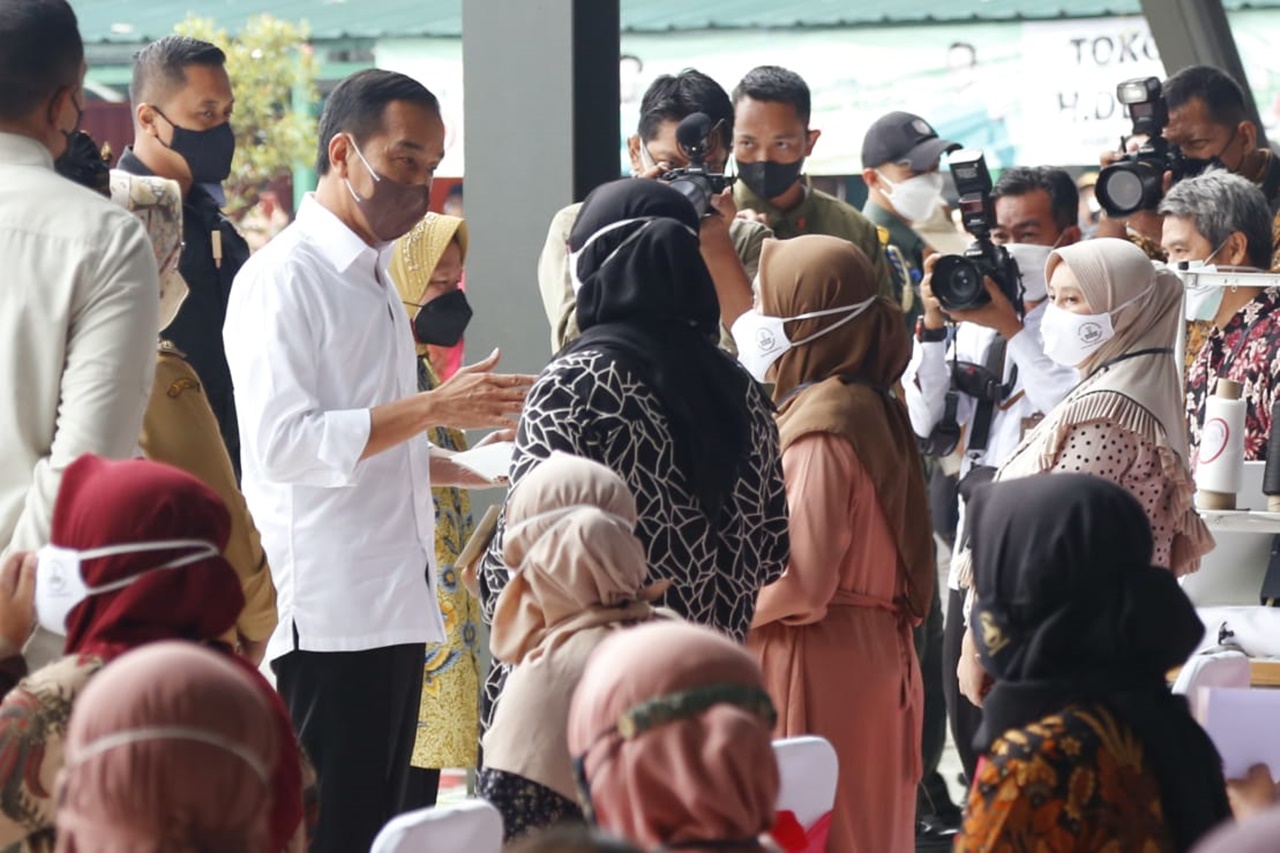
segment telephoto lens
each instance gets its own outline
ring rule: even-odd
[[[973,261],[961,255],[946,255],[937,260],[932,273],[931,287],[934,295],[946,311],[967,311],[982,307],[990,302],[991,298],[986,289],[983,273]]]

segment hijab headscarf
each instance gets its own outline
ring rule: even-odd
[[[504,541],[504,562],[513,576],[496,601],[490,644],[495,658],[516,665],[507,680],[492,724],[484,738],[485,766],[523,776],[572,800],[574,789],[565,731],[569,700],[592,651],[612,630],[656,617],[657,611],[648,604],[664,591],[665,585],[645,586],[648,569],[644,548],[633,532],[637,519],[635,501],[624,481],[604,465],[557,451],[535,468],[513,493],[507,507],[507,531]]]
[[[108,660],[140,644],[167,639],[214,641],[233,627],[245,603],[240,582],[231,565],[221,556],[212,556],[176,569],[148,571],[191,552],[190,548],[108,556],[84,561],[81,566],[85,584],[93,588],[138,575],[133,583],[114,591],[88,597],[71,610],[67,618],[66,654],[94,654]],[[189,474],[166,465],[142,459],[116,461],[85,454],[66,468],[52,514],[51,541],[54,545],[82,551],[113,545],[184,539],[207,541],[223,551],[230,535],[230,515],[217,494]]]
[[[68,731],[57,818],[57,850],[72,853],[228,850],[269,851],[268,817],[271,807],[270,773],[278,758],[278,733],[265,697],[247,675],[223,656],[187,643],[158,643],[122,656],[93,679],[76,702]]]
[[[578,762],[598,825],[646,847],[677,844],[692,849],[726,841],[747,842],[773,827],[780,779],[770,740],[775,719],[758,664],[745,649],[711,629],[675,622],[659,622],[615,633],[602,643],[590,660],[571,705],[568,731],[570,753]]]
[[[143,224],[152,245],[160,279],[160,307],[158,331],[163,332],[175,318],[189,291],[188,286],[178,269],[183,243],[183,205],[181,189],[176,181],[156,176],[140,176],[119,170],[111,170],[109,174],[111,200],[131,213]]]
[[[1204,731],[1192,720],[1185,698],[1170,694],[1165,674],[1193,653],[1205,631],[1192,605],[1170,572],[1151,565],[1153,538],[1142,506],[1125,489],[1101,478],[1074,473],[999,482],[977,490],[970,505],[976,592],[973,622],[980,658],[997,683],[985,700],[975,746],[984,753],[1006,731],[1019,729],[1074,704],[1102,704],[1131,729],[1144,746],[1144,755],[1159,784],[1164,817],[1179,850],[1185,850],[1229,813],[1220,758]]]
[[[785,330],[791,340],[801,340],[830,328],[829,332],[785,352],[777,362],[774,398],[780,409],[778,420],[783,450],[803,436],[818,432],[838,435],[849,441],[873,482],[877,498],[898,545],[898,570],[907,587],[907,611],[918,620],[927,614],[937,576],[931,534],[921,521],[929,515],[924,479],[908,473],[923,470],[916,441],[905,406],[893,391],[911,356],[911,343],[901,311],[889,300],[878,296],[874,270],[862,250],[843,239],[809,234],[786,241],[767,239],[762,248],[759,274],[761,310],[767,316],[789,318],[812,312],[853,306],[872,298],[876,301],[852,320],[838,314],[791,322]]]
[[[460,248],[461,260],[465,263],[469,240],[466,222],[463,218],[430,212],[413,229],[395,242],[390,263],[390,274],[395,283],[403,306],[412,321],[419,305],[421,305],[432,276],[448,246],[456,240]],[[426,355],[430,345],[417,343],[418,356]]]
[[[561,356],[586,350],[601,352],[645,382],[661,402],[671,429],[677,466],[686,474],[704,513],[714,522],[738,478],[741,464],[749,450],[749,414],[746,401],[750,376],[717,347],[720,331],[719,306],[711,276],[699,252],[698,216],[689,200],[662,182],[626,179],[600,186],[587,196],[569,238],[571,272],[583,283],[576,296],[577,323],[583,335],[562,349]]]
[[[122,589],[89,597],[69,611],[65,654],[96,655],[108,661],[145,643],[179,639],[216,646],[257,685],[275,714],[282,758],[273,771],[274,796],[270,825],[272,842],[282,849],[303,819],[301,756],[284,702],[256,668],[218,642],[234,626],[245,603],[239,578],[223,556],[208,557],[180,568],[146,571],[187,553],[188,549],[118,555],[83,561],[81,568],[87,586],[94,587],[139,574],[138,579]],[[66,468],[53,512],[51,543],[80,551],[116,544],[178,539],[205,540],[224,550],[230,534],[230,515],[218,495],[190,474],[163,464],[141,459],[114,461],[86,454]]]
[[[1188,464],[1188,438],[1182,395],[1182,377],[1173,351],[1183,325],[1183,285],[1172,271],[1155,267],[1143,252],[1127,240],[1100,238],[1055,249],[1046,265],[1047,280],[1060,265],[1067,265],[1094,313],[1111,313],[1115,335],[1078,368],[1085,379],[1037,426],[1002,467],[996,478],[1004,481],[1049,470],[1074,426],[1093,421],[1105,421],[1126,428],[1153,446],[1160,459],[1163,474],[1171,484],[1172,514],[1183,521],[1172,542],[1171,567],[1178,575],[1196,570],[1200,556],[1213,548],[1213,538],[1193,508],[1194,484]]]

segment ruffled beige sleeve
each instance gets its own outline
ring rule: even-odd
[[[1049,471],[1092,474],[1111,481],[1129,491],[1141,504],[1150,522],[1154,543],[1154,564],[1171,567],[1178,576],[1197,570],[1200,556],[1212,547],[1212,537],[1195,511],[1187,505],[1178,485],[1190,479],[1184,465],[1172,451],[1164,450],[1131,430],[1107,421],[1091,421],[1071,427],[1060,444],[1058,453]]]

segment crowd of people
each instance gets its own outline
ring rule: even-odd
[[[652,82],[628,144],[633,172],[554,215],[536,273],[554,354],[537,376],[498,372],[500,352],[463,367],[437,357],[460,342],[473,315],[462,284],[470,237],[465,220],[427,209],[446,139],[438,101],[420,82],[387,70],[355,73],[328,95],[318,125],[317,184],[284,230],[253,252],[221,210],[234,152],[234,89],[217,46],[171,35],[139,51],[130,88],[136,139],[110,170],[81,129],[86,65],[75,15],[65,0],[0,0],[0,253],[10,277],[0,296],[0,842],[32,850],[364,851],[396,815],[436,806],[442,769],[477,768],[477,795],[499,812],[510,850],[974,850],[1185,850],[1259,836],[1275,793],[1269,773],[1226,781],[1215,747],[1165,680],[1199,645],[1205,629],[1178,583],[1215,545],[1192,500],[1207,397],[1222,378],[1243,387],[1247,459],[1265,459],[1280,368],[1280,291],[1271,287],[1186,288],[1176,270],[1209,264],[1258,273],[1280,262],[1280,165],[1257,141],[1239,86],[1217,68],[1189,67],[1164,81],[1169,140],[1203,165],[1133,217],[1084,221],[1078,185],[1062,167],[1016,167],[1001,173],[986,205],[992,239],[1016,270],[1013,285],[988,277],[982,297],[953,305],[939,261],[962,238],[945,225],[943,160],[962,147],[910,112],[891,112],[869,128],[861,150],[869,196],[862,212],[814,187],[803,166],[819,139],[803,78],[775,65],[751,69],[731,92],[693,68]],[[773,741],[811,734],[829,741],[840,763],[834,808],[817,841],[784,826]],[[669,176],[691,160],[675,129],[695,113],[707,117],[706,168],[737,177],[700,212]],[[455,460],[473,429],[491,430],[476,446],[511,442],[509,474],[492,479]],[[967,801],[956,805],[938,768],[949,726],[962,760]],[[469,490],[508,489],[492,525],[472,517]]]

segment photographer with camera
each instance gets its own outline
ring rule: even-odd
[[[1280,163],[1269,149],[1258,147],[1258,127],[1249,119],[1244,94],[1238,83],[1222,70],[1208,66],[1192,66],[1175,73],[1160,85],[1155,78],[1126,81],[1117,88],[1118,97],[1129,109],[1135,122],[1126,153],[1109,152],[1102,157],[1103,168],[1097,187],[1097,196],[1105,211],[1097,236],[1126,236],[1153,254],[1143,240],[1160,242],[1162,227],[1157,208],[1162,197],[1181,180],[1197,176],[1214,165],[1248,179],[1262,190],[1274,221],[1280,220]],[[1280,258],[1273,240],[1273,265]]]
[[[977,241],[965,256],[928,257],[921,288],[925,313],[918,323],[913,355],[902,383],[913,426],[929,456],[943,457],[962,444],[959,530],[964,531],[964,501],[974,487],[986,481],[1017,447],[1026,431],[1067,396],[1079,379],[1076,370],[1055,363],[1045,355],[1040,325],[1047,301],[1044,266],[1053,247],[1076,242],[1078,230],[1074,223],[1077,201],[1073,182],[1059,169],[1017,169],[1008,171],[993,189],[979,152],[961,151],[951,154],[951,169],[959,191],[965,226]],[[955,672],[964,625],[963,600],[954,564],[948,580],[949,593],[943,648],[943,681],[953,734],[968,779],[972,779],[977,758],[971,743],[982,713],[959,693]],[[955,323],[954,339],[947,344],[947,322]]]
[[[1221,377],[1239,382],[1246,405],[1244,448],[1246,460],[1264,460],[1271,427],[1271,409],[1280,380],[1277,356],[1280,352],[1280,288],[1268,286],[1277,277],[1257,275],[1270,265],[1272,252],[1271,216],[1261,189],[1242,177],[1217,169],[1174,185],[1162,203],[1164,246],[1171,262],[1202,279],[1186,281],[1186,319],[1213,324],[1187,375],[1186,404],[1191,440],[1191,459],[1196,459],[1203,427],[1206,398]],[[1213,282],[1213,273],[1226,267],[1232,274],[1229,279]],[[1258,286],[1246,286],[1252,274],[1260,281]]]
[[[627,139],[634,178],[668,181],[687,195],[706,197],[693,202],[701,214],[701,253],[714,281],[722,312],[721,348],[736,353],[728,328],[739,315],[751,307],[751,282],[757,272],[762,242],[773,233],[763,223],[739,217],[723,175],[732,144],[735,115],[728,94],[711,77],[690,68],[675,76],[663,75],[655,79],[642,98],[638,131]],[[539,289],[550,325],[553,353],[579,337],[575,297],[566,248],[569,234],[577,220],[581,202],[562,208],[553,218],[538,266]],[[690,152],[702,163],[691,163]]]

